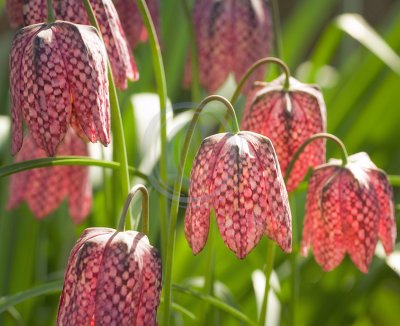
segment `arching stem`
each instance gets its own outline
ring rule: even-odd
[[[279,11],[278,0],[271,0],[272,10],[272,18],[273,24],[274,38],[275,52],[277,57],[282,58],[283,58],[283,50],[281,34],[280,17]]]
[[[257,68],[263,65],[267,64],[272,63],[276,64],[280,66],[284,72],[285,76],[284,90],[288,90],[289,89],[290,77],[290,71],[288,67],[281,59],[273,57],[266,57],[255,62],[246,72],[240,81],[231,99],[232,106],[233,104],[234,106],[240,94],[243,87],[249,78]]]
[[[190,145],[199,116],[203,109],[208,103],[216,101],[220,102],[225,105],[235,122],[234,128],[234,132],[237,133],[240,131],[235,111],[232,105],[228,100],[221,96],[216,95],[212,95],[207,97],[201,102],[196,110],[190,123],[180,157],[180,162],[178,166],[178,171],[174,186],[173,195],[171,206],[169,221],[169,229],[166,260],[166,266],[164,290],[164,326],[168,326],[170,323],[172,284],[172,266],[174,250],[175,240],[176,225],[178,213],[184,170]]]
[[[293,156],[293,157],[289,164],[285,174],[285,182],[287,182],[295,164],[297,160],[306,147],[307,146],[314,141],[318,139],[327,139],[332,141],[338,145],[341,151],[342,157],[342,165],[344,166],[347,164],[348,160],[348,154],[344,144],[343,143],[339,138],[331,134],[327,133],[317,133],[312,136],[303,142],[303,143],[298,149]]]
[[[53,5],[52,0],[47,0],[47,22],[50,23],[51,23],[55,21],[55,17],[53,9]]]
[[[120,217],[118,225],[117,230],[123,232],[125,227],[126,216],[133,198],[139,190],[142,194],[142,232],[148,236],[149,230],[149,195],[146,187],[142,184],[138,184],[133,187],[129,193],[124,205],[123,210]],[[138,223],[135,224],[138,225]]]

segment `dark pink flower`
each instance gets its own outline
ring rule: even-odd
[[[118,232],[114,229],[104,228],[90,228],[85,230],[71,252],[65,274],[64,285],[60,301],[56,325],[157,325],[157,309],[160,301],[161,283],[161,260],[156,249],[150,245],[147,237],[143,234],[134,231]]]
[[[220,233],[226,245],[242,260],[257,244],[263,234],[275,241],[285,252],[291,252],[291,215],[286,190],[272,143],[268,138],[251,132],[240,132],[236,134],[227,133],[214,135],[204,140],[197,154],[191,173],[189,193],[189,205],[186,211],[185,224],[185,235],[194,254],[198,254],[203,248],[208,237],[210,209],[214,209]]]
[[[147,31],[145,27],[139,10],[136,3],[137,0],[114,0],[114,4],[116,8],[122,24],[125,33],[131,48],[135,48],[138,43],[147,41]],[[159,0],[146,0],[147,5],[151,16],[157,30],[159,27]]]
[[[106,146],[110,141],[109,100],[107,70],[107,56],[105,48],[96,30],[92,27],[57,21],[51,24],[32,25],[18,31],[14,39],[10,56],[10,89],[12,101],[12,130],[13,134],[12,145],[12,153],[16,154],[21,148],[23,140],[23,129],[22,120],[25,120],[35,143],[50,156],[55,155],[58,145],[63,139],[72,120],[76,122],[72,125],[79,132],[83,131],[87,138],[92,142],[100,141]]]
[[[326,164],[316,168],[311,177],[307,194],[306,212],[303,231],[302,250],[303,255],[307,254],[308,248],[312,247],[316,261],[326,271],[332,270],[340,264],[347,252],[354,263],[361,271],[367,273],[379,237],[387,254],[393,251],[396,235],[396,226],[391,186],[384,171],[377,168],[366,153],[359,153],[349,157],[348,164],[343,167],[341,161],[333,160]]]
[[[120,89],[127,89],[127,79],[134,81],[139,78],[138,71],[133,56],[132,52],[129,47],[126,37],[121,25],[120,19],[114,6],[112,0],[90,0],[91,5],[96,16],[103,38],[107,51],[116,85]],[[83,0],[53,0],[53,6],[57,19],[68,21],[79,24],[91,25],[89,19],[83,4]]]
[[[90,211],[92,203],[92,192],[89,181],[89,168],[84,166],[51,166],[53,167],[39,168],[26,171],[11,176],[9,190],[10,196],[8,202],[8,209],[16,208],[21,202],[25,201],[28,205],[36,218],[40,219],[56,210],[64,199],[68,198],[69,211],[72,218],[75,223],[79,223],[85,219]],[[67,155],[88,156],[87,145],[70,130],[59,147],[57,154],[63,156]],[[46,153],[42,149],[38,148],[32,138],[28,136],[25,141],[21,150],[17,155],[15,161],[19,162],[46,157]]]
[[[282,76],[270,83],[260,83],[256,84],[247,100],[241,126],[242,129],[259,133],[271,139],[276,150],[282,173],[286,173],[287,168],[295,153],[302,143],[314,134],[326,131],[326,109],[322,94],[316,86],[301,83],[293,78],[290,78],[290,87],[288,91],[283,90],[284,76]],[[289,192],[294,190],[303,179],[309,168],[325,162],[325,140],[319,139],[308,145],[299,157],[294,166],[286,185]]]
[[[195,4],[193,16],[198,51],[200,72],[200,83],[210,93],[215,93],[228,77],[229,73],[233,73],[236,81],[240,80],[251,65],[256,61],[268,55],[271,49],[272,40],[271,19],[269,8],[265,0],[223,0],[198,0]],[[265,73],[265,68],[259,68],[249,82],[262,79]],[[190,80],[188,74],[185,79],[186,87]],[[186,73],[189,74],[190,70],[187,66]]]
[[[121,22],[113,3],[112,0],[90,0],[91,5],[98,21],[107,51],[116,85],[120,89],[127,89],[127,79],[134,81],[138,79],[139,76],[132,52],[129,47],[125,34],[121,26]],[[7,5],[7,9],[11,25],[14,27],[18,27],[47,22],[47,0],[30,0],[18,1],[8,0]],[[82,0],[52,0],[53,8],[57,19],[67,21],[78,24],[91,25]]]

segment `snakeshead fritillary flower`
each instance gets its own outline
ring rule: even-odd
[[[74,223],[79,223],[85,219],[90,211],[92,200],[92,193],[89,181],[89,171],[88,167],[82,166],[51,166],[53,167],[39,168],[18,173],[12,176],[10,182],[8,208],[11,209],[19,205],[22,201],[26,201],[36,218],[40,219],[57,209],[64,199],[68,197],[69,211]],[[67,155],[88,156],[87,145],[70,130],[59,147],[57,154],[62,155]],[[28,136],[25,141],[23,147],[16,157],[16,162],[46,157],[46,153],[41,149],[37,147],[31,137]]]
[[[270,83],[258,84],[254,86],[252,94],[248,97],[242,121],[241,128],[262,134],[271,139],[274,144],[282,172],[285,173],[294,154],[304,141],[314,134],[326,131],[326,107],[321,92],[314,86],[301,83],[294,78],[290,78],[290,86],[288,92],[283,89],[285,78],[282,76]],[[325,162],[325,140],[320,139],[315,141],[306,147],[295,164],[287,184],[288,191],[293,191],[303,179],[309,167],[313,167]]]
[[[118,232],[114,229],[104,228],[90,228],[85,230],[71,252],[64,280],[64,285],[61,297],[56,324],[60,325],[157,325],[157,309],[159,304],[161,287],[161,260],[156,249],[150,245],[147,237],[143,234],[134,231]]]
[[[147,41],[147,31],[145,27],[139,10],[136,3],[137,0],[114,0],[114,4],[116,8],[122,24],[125,33],[131,47],[131,48],[135,48],[138,43]],[[157,30],[159,26],[159,0],[145,0],[156,28]]]
[[[286,190],[272,143],[268,138],[251,132],[240,132],[236,135],[229,133],[213,135],[204,140],[197,154],[191,173],[189,193],[189,205],[186,211],[185,224],[185,235],[194,254],[198,254],[203,248],[208,237],[210,209],[214,209],[220,233],[226,245],[242,260],[256,245],[263,234],[274,240],[286,252],[291,252],[291,217]]]
[[[110,141],[109,102],[108,83],[106,62],[107,58],[105,48],[95,29],[89,26],[77,25],[71,23],[58,21],[51,24],[32,25],[18,31],[13,41],[10,59],[10,87],[12,102],[12,153],[16,154],[22,146],[23,138],[23,131],[22,120],[25,119],[32,137],[37,145],[44,150],[51,156],[55,155],[58,146],[64,137],[72,120],[72,125],[79,134],[84,133],[91,142],[101,141],[106,146]]]
[[[396,235],[396,226],[392,196],[392,189],[385,173],[376,167],[366,153],[359,153],[349,157],[347,166],[343,167],[340,161],[334,160],[315,169],[311,177],[307,194],[306,212],[303,231],[302,250],[303,255],[307,254],[308,248],[312,247],[316,261],[326,271],[332,270],[339,265],[347,252],[354,263],[361,271],[366,273],[374,254],[376,244],[379,237],[387,254],[393,251]]]
[[[195,6],[193,16],[198,50],[200,73],[200,82],[209,93],[215,93],[228,77],[229,73],[233,72],[236,82],[240,80],[250,66],[256,61],[266,56],[270,52],[272,40],[271,19],[268,4],[263,0],[197,0]],[[247,84],[251,85],[251,81],[262,79],[265,73],[265,68],[259,68]],[[186,87],[190,82],[190,70],[187,66],[185,80]]]
[[[121,22],[113,3],[112,0],[89,0],[96,16],[108,54],[116,86],[121,89],[127,89],[127,79],[134,81],[138,79],[139,76],[132,52],[130,51],[127,39],[121,26]],[[43,23],[47,21],[47,0],[35,0],[13,1],[7,1],[7,8],[10,22],[13,27],[26,26],[34,24]],[[56,19],[67,21],[78,24],[91,25],[82,0],[52,0],[53,7],[55,12]]]
[[[139,78],[138,71],[132,53],[130,49],[118,15],[112,0],[90,0],[90,3],[96,16],[103,38],[108,54],[116,86],[121,89],[127,89],[127,79],[134,81]],[[53,0],[53,6],[57,18],[79,24],[91,25],[82,0]]]

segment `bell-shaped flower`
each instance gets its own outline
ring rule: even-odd
[[[373,257],[378,239],[379,237],[387,254],[393,251],[396,235],[396,227],[392,189],[385,172],[377,168],[366,153],[359,153],[348,157],[348,162],[344,167],[339,160],[332,160],[328,163],[320,166],[315,169],[311,177],[307,194],[306,207],[302,244],[302,254],[306,256],[308,248],[312,248],[317,262],[326,271],[330,271],[339,265],[347,252],[354,263],[362,272],[366,273]]]
[[[104,228],[90,228],[85,230],[71,252],[65,274],[64,285],[60,301],[56,325],[157,325],[157,309],[160,301],[161,283],[161,260],[156,249],[150,245],[148,239],[144,234],[134,231],[118,232],[114,229]]]
[[[116,86],[121,89],[127,89],[127,79],[134,81],[140,77],[131,51],[123,29],[117,12],[112,0],[89,0],[94,12],[100,28],[107,51]],[[91,25],[82,0],[53,0],[53,6],[57,19],[68,21],[79,24]]]
[[[269,138],[250,132],[240,132],[236,134],[227,133],[214,135],[204,140],[196,156],[191,173],[189,193],[189,205],[186,211],[185,224],[185,235],[194,254],[198,254],[203,248],[207,240],[210,220],[210,209],[214,209],[220,233],[226,245],[242,260],[257,244],[264,233],[273,240],[286,252],[291,252],[291,216],[287,193],[273,146]]]
[[[12,103],[12,154],[16,154],[21,148],[23,141],[23,119],[27,124],[31,135],[36,144],[51,156],[55,155],[58,145],[63,139],[72,121],[72,125],[78,133],[84,133],[91,142],[101,141],[106,146],[110,141],[110,109],[107,70],[107,56],[105,48],[96,30],[92,27],[58,21],[51,24],[32,25],[22,29],[17,32],[13,42],[10,57],[10,88]]]
[[[199,62],[200,78],[201,85],[210,93],[214,93],[225,81],[231,72],[234,76],[237,82],[242,78],[246,71],[253,63],[269,54],[272,43],[272,26],[269,6],[265,0],[223,0],[197,0],[195,4],[193,16]],[[265,73],[265,68],[259,68],[250,80],[249,85],[253,81],[262,79]],[[190,68],[186,67],[185,83],[187,87],[190,83]]]
[[[284,175],[294,154],[304,142],[314,134],[326,131],[326,109],[322,94],[316,86],[302,83],[291,77],[289,89],[284,89],[285,76],[284,75],[269,83],[259,83],[255,84],[251,93],[248,97],[241,125],[242,130],[247,130],[259,133],[271,139],[274,145],[279,161],[282,172]],[[303,179],[310,167],[314,167],[325,162],[325,140],[319,139],[308,145],[300,155],[291,172],[286,184],[288,191],[293,191]]]
[[[134,81],[139,78],[137,67],[124,32],[121,26],[121,22],[112,0],[89,0],[94,12],[99,25],[104,42],[106,47],[116,86],[120,89],[127,89],[127,79]],[[47,0],[28,0],[20,1],[8,0],[7,4],[7,8],[10,24],[14,27],[18,27],[41,23],[45,23],[48,17]],[[89,25],[91,24],[82,0],[52,0],[53,7],[56,19],[67,21],[78,24]]]
[[[148,36],[147,31],[145,27],[139,10],[137,6],[137,0],[114,0],[114,4],[116,8],[122,24],[125,33],[128,41],[132,49],[136,47],[138,43],[145,42]],[[159,0],[146,0],[147,5],[151,16],[157,30],[159,27]]]
[[[89,168],[85,166],[50,166],[52,167],[38,168],[18,173],[11,176],[9,188],[9,193],[8,208],[12,209],[18,206],[21,202],[25,201],[36,218],[40,219],[44,217],[57,209],[64,199],[68,198],[69,212],[74,222],[79,223],[85,219],[90,211],[92,203],[92,192],[89,180]],[[88,156],[87,146],[71,129],[59,146],[57,154],[63,156],[67,155]],[[15,161],[18,162],[46,157],[46,153],[42,149],[38,148],[32,138],[28,136],[25,141],[21,150],[16,156]]]

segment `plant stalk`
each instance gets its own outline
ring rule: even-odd
[[[167,111],[167,90],[165,74],[163,61],[159,42],[154,24],[145,1],[143,0],[137,0],[137,4],[139,9],[148,34],[148,38],[151,50],[154,70],[159,98],[160,106],[160,129],[161,149],[159,167],[161,189],[159,198],[160,218],[161,240],[161,254],[164,262],[165,260],[165,252],[167,245],[167,209],[168,205],[166,193],[167,189]]]
[[[265,270],[264,275],[265,273],[265,288],[263,301],[259,319],[258,321],[258,325],[261,326],[265,326],[266,324],[267,313],[268,307],[268,301],[270,286],[270,277],[272,272],[276,246],[272,240],[268,239],[267,246],[267,253]]]

